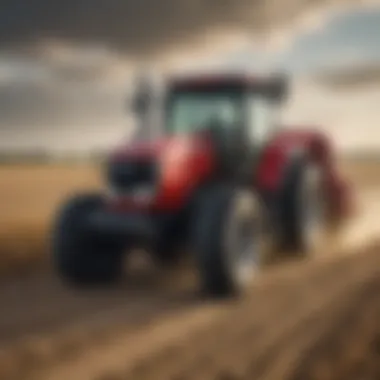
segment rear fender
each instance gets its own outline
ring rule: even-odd
[[[257,185],[261,191],[265,193],[274,194],[279,191],[286,177],[288,169],[298,157],[305,156],[320,165],[323,172],[326,189],[331,206],[330,208],[333,214],[338,216],[349,215],[354,206],[350,187],[347,182],[340,177],[336,164],[337,161],[335,157],[332,145],[326,135],[316,131],[293,131],[280,132],[267,146],[264,150],[258,167],[257,176]]]
[[[275,192],[281,185],[286,174],[287,169],[292,162],[298,157],[306,155],[314,161],[319,163],[331,181],[334,176],[332,150],[330,143],[325,136],[317,132],[309,131],[287,131],[278,134],[274,139],[270,141],[263,151],[258,167],[256,179],[258,187],[264,191]]]

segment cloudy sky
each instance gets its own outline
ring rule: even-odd
[[[308,73],[326,68],[359,65],[364,63],[380,61],[380,6],[344,10],[328,14],[318,15],[307,25],[296,34],[291,28],[280,29],[278,33],[282,38],[277,39],[273,38],[273,48],[266,51],[257,48],[244,45],[227,53],[222,53],[210,61],[215,64],[245,66],[252,64],[260,69],[267,66],[272,65],[288,69],[297,74]]]
[[[278,29],[258,38],[257,30],[252,23],[261,24],[253,0],[241,2],[244,6],[231,11],[234,1],[213,2],[214,16],[200,18],[196,7],[208,2],[185,2],[189,8],[178,12],[178,19],[188,20],[180,27],[177,20],[173,25],[167,25],[169,20],[162,8],[155,18],[155,23],[142,9],[132,8],[144,16],[140,26],[133,24],[130,13],[124,27],[116,16],[114,28],[104,24],[107,14],[100,17],[95,11],[86,17],[84,0],[78,2],[76,18],[71,7],[75,2],[65,2],[68,7],[59,20],[55,1],[50,0],[50,8],[36,8],[28,13],[26,5],[42,4],[43,0],[32,0],[28,3],[14,0],[8,4],[3,0],[0,4],[0,36],[0,133],[0,148],[50,147],[54,150],[85,149],[108,146],[125,135],[128,123],[123,107],[124,95],[132,69],[136,66],[136,57],[143,53],[155,52],[149,62],[158,62],[163,67],[197,69],[225,67],[252,68],[259,71],[272,67],[285,68],[293,72],[296,78],[324,69],[380,64],[380,6],[350,8],[339,12],[311,12],[297,22],[279,23]],[[287,117],[294,122],[325,124],[338,143],[345,148],[355,146],[380,148],[380,135],[377,142],[368,137],[380,123],[380,116],[377,110],[380,98],[380,89],[366,89],[336,93],[307,80],[296,79],[295,96],[288,108]],[[71,42],[61,45],[56,38],[74,38],[76,45]],[[41,16],[50,10],[50,21],[41,22]],[[84,19],[93,21],[87,30],[81,23]],[[174,29],[179,31],[172,39],[166,38]],[[149,6],[149,0],[140,0],[139,5]],[[187,32],[196,30],[195,38],[190,38]],[[104,12],[115,12],[116,8],[109,6]],[[363,132],[363,116],[366,120],[367,130]],[[70,18],[74,26],[70,29],[68,22]],[[171,47],[171,54],[166,53],[167,46]],[[362,132],[358,139],[358,124]],[[250,16],[246,17],[247,9],[251,9]],[[270,19],[276,20],[277,12]],[[35,43],[42,36],[43,42]],[[86,50],[82,46],[93,46]],[[168,0],[162,4],[172,3]]]
[[[379,41],[380,31],[380,9],[369,9],[350,12],[346,12],[341,15],[333,17],[323,28],[314,32],[299,36],[294,42],[289,51],[284,54],[283,59],[283,63],[295,70],[304,71],[310,69],[317,69],[321,66],[340,65],[348,65],[377,60],[380,62],[380,45]]]

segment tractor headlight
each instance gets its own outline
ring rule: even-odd
[[[111,198],[122,197],[129,197],[138,200],[149,200],[154,196],[157,184],[157,174],[156,163],[151,161],[143,161],[138,160],[134,161],[114,162],[109,166],[107,176],[107,196]]]

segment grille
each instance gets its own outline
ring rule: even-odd
[[[156,166],[154,162],[138,161],[133,162],[130,161],[126,162],[119,162],[111,164],[108,169],[108,182],[111,187],[118,192],[127,193],[138,188],[150,188],[154,187],[156,178]]]

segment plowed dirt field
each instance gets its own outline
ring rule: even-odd
[[[358,179],[358,214],[335,245],[327,248],[311,261],[290,263],[269,269],[260,275],[249,293],[240,300],[212,304],[201,300],[195,293],[191,276],[184,276],[190,271],[185,269],[177,275],[162,273],[152,275],[150,280],[130,279],[116,288],[81,292],[63,286],[48,270],[3,280],[0,284],[0,380],[55,380],[178,379],[286,379],[302,380],[313,379],[380,380],[380,243],[375,243],[380,230],[380,180],[376,183],[374,176],[379,170],[371,171],[372,175]],[[46,209],[40,221],[42,226],[51,210]],[[24,194],[21,198],[31,214],[34,206],[28,205]],[[54,205],[59,198],[52,196],[44,200]],[[9,190],[9,197],[15,201],[16,194]],[[40,191],[48,191],[42,185]]]

